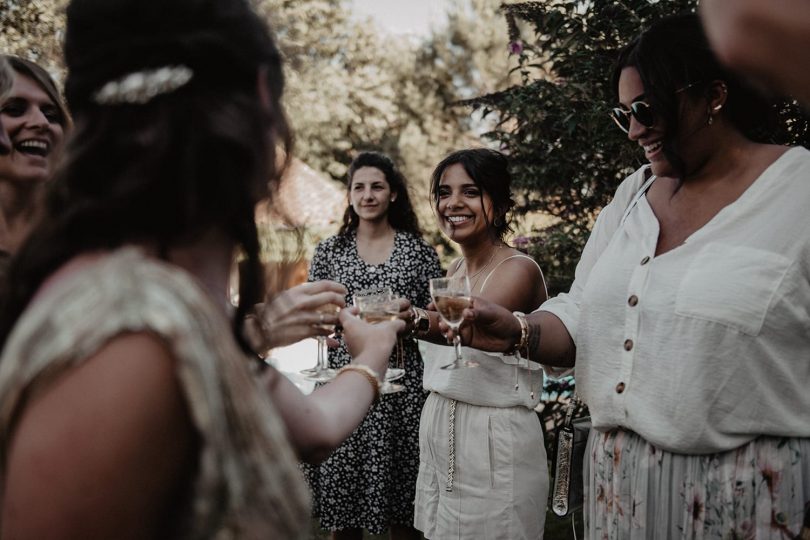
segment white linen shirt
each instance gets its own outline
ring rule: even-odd
[[[637,196],[644,174],[641,168],[621,184],[613,201],[601,211],[578,265],[571,290],[545,302],[540,308],[561,318],[576,344],[576,386],[590,409],[594,428],[602,431],[618,427],[634,431],[654,445],[670,452],[700,454],[724,451],[738,447],[761,435],[810,437],[810,152],[798,146],[785,152],[745,192],[679,246],[655,257],[659,224],[644,195]]]

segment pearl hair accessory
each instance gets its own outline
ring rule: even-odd
[[[134,72],[107,83],[98,90],[93,96],[94,101],[101,105],[140,104],[146,103],[158,95],[173,92],[188,83],[193,78],[193,71],[185,66],[179,65],[177,66],[166,66],[155,69]]]

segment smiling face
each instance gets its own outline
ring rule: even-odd
[[[448,237],[461,245],[471,245],[481,241],[489,241],[492,236],[490,225],[493,221],[494,214],[492,201],[489,195],[481,190],[470,177],[460,163],[455,163],[445,169],[438,186],[436,208],[440,228]]]
[[[0,121],[10,139],[11,147],[9,154],[0,157],[0,179],[16,182],[40,182],[49,179],[64,138],[64,133],[62,124],[64,120],[58,107],[38,84],[28,76],[15,71],[14,84],[0,110]]]
[[[694,98],[684,91],[676,90],[677,110],[676,116],[678,125],[672,134],[670,128],[653,109],[654,123],[648,128],[631,115],[628,133],[628,138],[641,146],[654,174],[658,176],[681,177],[691,173],[709,158],[714,150],[719,134],[711,129],[708,123],[710,103],[704,98]],[[633,102],[645,101],[645,91],[640,75],[635,67],[625,67],[621,72],[618,82],[618,93],[621,108],[628,110]],[[676,148],[685,170],[678,170],[664,154],[664,141],[670,142],[672,147]]]
[[[628,139],[636,142],[643,148],[645,157],[650,163],[654,174],[658,176],[667,176],[671,170],[671,166],[663,152],[663,145],[665,134],[665,127],[658,116],[653,112],[655,120],[652,127],[646,127],[633,116],[629,117]],[[618,92],[621,109],[629,110],[632,102],[644,101],[645,97],[644,87],[638,71],[633,67],[626,67],[621,72],[618,83]]]
[[[357,169],[352,177],[349,189],[349,203],[362,221],[376,222],[387,219],[388,210],[390,205],[396,198],[397,194],[392,192],[383,172],[375,167],[362,167]]]

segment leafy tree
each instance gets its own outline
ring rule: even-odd
[[[597,212],[608,202],[621,180],[642,164],[642,156],[611,123],[606,111],[614,99],[609,83],[611,65],[619,49],[652,22],[664,16],[695,9],[696,0],[670,0],[666,2],[646,0],[591,0],[550,0],[546,2],[526,2],[502,5],[510,27],[511,50],[519,55],[522,83],[503,91],[489,94],[464,102],[497,120],[497,127],[484,135],[510,154],[520,201],[520,213],[546,212],[553,217],[553,222],[541,229],[529,249],[544,269],[552,293],[568,289],[573,278],[573,272]],[[783,113],[791,127],[786,139],[800,144],[808,142],[807,122],[797,114],[795,107],[785,107]],[[519,21],[530,24],[532,37],[525,40],[517,25]]]
[[[420,39],[385,35],[368,20],[351,20],[342,0],[260,0],[259,7],[272,21],[288,66],[287,108],[297,136],[297,154],[312,167],[327,173],[337,180],[343,180],[349,163],[357,150],[372,149],[385,152],[398,160],[410,182],[417,213],[423,226],[435,242],[440,242],[428,195],[428,180],[431,170],[445,154],[460,147],[480,145],[469,110],[454,106],[460,99],[505,88],[518,80],[516,75],[510,75],[510,62],[515,66],[517,61],[502,54],[507,40],[507,29],[496,0],[452,0],[447,24],[434,30],[429,37]]]
[[[59,79],[63,71],[61,50],[64,28],[64,9],[68,0],[1,0],[0,5],[0,52],[20,56],[39,63]]]

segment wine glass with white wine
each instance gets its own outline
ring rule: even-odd
[[[353,303],[359,310],[359,317],[366,322],[373,324],[385,321],[397,320],[399,313],[399,301],[387,287],[385,290],[379,291],[359,293],[353,297]],[[404,376],[404,366],[388,367],[385,376],[384,381],[380,388],[381,394],[396,393],[406,388],[402,385],[391,382]],[[398,345],[397,353],[398,363],[402,363],[401,352]]]
[[[442,278],[434,278],[429,281],[430,293],[436,308],[441,317],[454,333],[454,341],[455,359],[452,363],[442,366],[441,369],[454,369],[478,367],[478,362],[468,359],[463,359],[461,351],[461,339],[458,331],[463,319],[462,313],[464,309],[471,306],[471,291],[469,279],[465,274]]]

